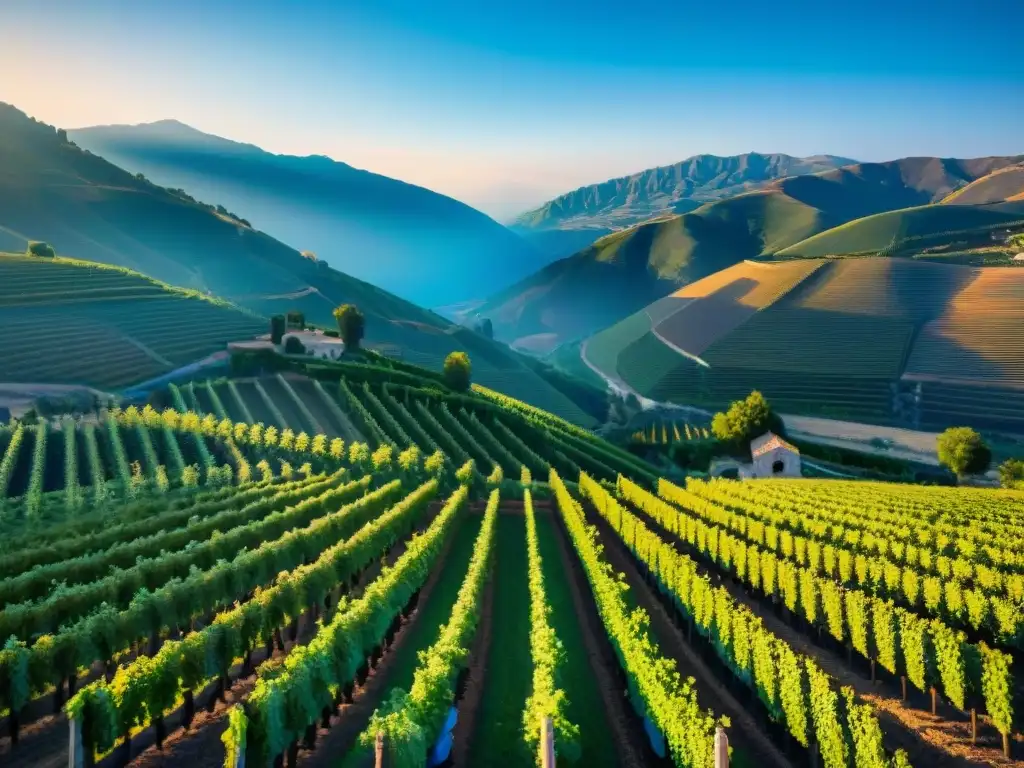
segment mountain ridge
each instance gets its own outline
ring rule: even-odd
[[[857,162],[851,159],[830,155],[815,155],[801,158],[781,153],[748,153],[728,156],[698,154],[672,164],[652,168],[577,188],[517,217],[515,226],[525,229],[540,229],[588,223],[592,226],[637,223],[638,219],[669,213],[684,213],[702,203],[752,189],[778,178],[828,170]]]
[[[316,253],[322,261],[424,306],[438,306],[483,297],[541,267],[549,260],[515,234],[483,213],[448,196],[320,155],[300,156],[270,153],[258,147],[200,131],[175,120],[129,126],[99,126],[68,131],[74,142],[164,186],[181,188],[202,199],[215,199],[275,237]]]

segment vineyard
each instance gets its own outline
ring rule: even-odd
[[[730,764],[840,768],[1010,764],[1020,753],[1018,654],[1024,649],[1024,495],[1009,492],[816,481],[668,483],[635,456],[543,411],[486,389],[462,395],[386,381],[278,376],[172,385],[144,405],[103,413],[100,421],[23,424],[0,432],[4,538],[0,554],[0,634],[9,639],[0,653],[0,761],[5,765],[273,765],[510,766],[542,765],[552,751],[559,766],[713,766],[726,737]],[[655,440],[703,439],[701,428],[670,422],[656,427]]]
[[[0,253],[0,320],[5,330],[0,346],[6,380],[21,382],[77,382],[109,390],[123,387],[156,377],[224,348],[227,342],[251,337],[264,331],[265,321],[228,303],[172,287],[126,269],[62,258],[50,260]]]

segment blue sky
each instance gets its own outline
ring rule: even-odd
[[[389,0],[316,2],[192,0],[4,0],[0,5],[0,98],[63,128],[175,118],[204,130],[287,154],[322,154],[452,195],[502,220],[569,189],[702,153],[781,152],[803,155],[827,152],[869,161],[911,155],[971,156],[1024,153],[1024,1],[894,0],[838,3],[750,2],[519,0],[515,3]]]

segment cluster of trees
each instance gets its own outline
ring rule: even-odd
[[[727,411],[716,413],[712,422],[712,434],[732,451],[749,459],[749,447],[750,441],[769,431],[779,435],[785,435],[784,425],[781,418],[774,412],[761,392],[754,390],[747,398],[733,402]]]
[[[970,475],[981,474],[988,470],[992,459],[991,450],[977,431],[968,427],[952,427],[940,434],[937,440],[937,450],[939,462],[949,469],[961,479]]]

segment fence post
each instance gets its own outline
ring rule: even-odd
[[[714,741],[714,764],[715,768],[728,768],[729,762],[728,738],[725,730],[720,724],[716,730]]]
[[[555,746],[554,739],[553,722],[551,716],[543,716],[541,724],[541,733],[540,748],[541,768],[555,768]]]
[[[378,731],[375,738],[375,768],[390,768],[390,762],[388,759],[385,743],[384,731]]]
[[[68,720],[70,733],[69,738],[68,768],[83,768],[84,764],[84,747],[82,739],[82,733],[81,722],[79,718],[69,717]]]

